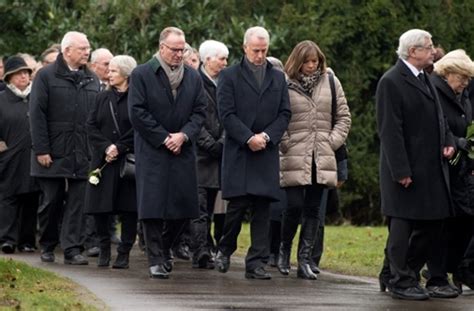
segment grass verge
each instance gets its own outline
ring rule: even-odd
[[[75,284],[69,280],[59,277],[53,273],[39,269],[31,267],[23,263],[9,259],[0,259],[0,310],[98,310],[92,306],[88,305],[81,301],[82,298]]]
[[[359,227],[345,225],[341,226],[325,226],[324,252],[321,263],[321,269],[329,271],[348,275],[376,277],[380,270],[383,259],[383,252],[387,236],[387,231],[386,227]],[[249,228],[249,224],[244,224],[240,235],[239,236],[237,255],[244,257],[250,244]],[[298,230],[293,243],[292,254],[292,262],[296,264],[296,255],[299,232]]]

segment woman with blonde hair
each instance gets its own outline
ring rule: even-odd
[[[317,278],[310,265],[312,250],[319,225],[319,207],[323,190],[327,187],[335,187],[337,183],[337,165],[335,155],[335,151],[343,145],[347,137],[351,123],[349,108],[340,82],[326,65],[326,58],[316,43],[306,40],[297,44],[286,62],[285,69],[288,79],[289,96],[292,113],[291,121],[280,145],[280,183],[286,192],[288,204],[283,213],[280,249],[277,267],[282,275],[288,275],[290,270],[290,263],[291,245],[301,218],[301,229],[298,248],[298,262],[297,277],[314,280]],[[332,96],[331,85],[333,79],[334,83],[336,106],[336,111],[332,111]]]
[[[446,273],[453,273],[453,280],[459,291],[462,291],[462,283],[474,289],[474,275],[471,271],[470,260],[464,260],[465,251],[474,233],[474,195],[469,192],[474,186],[474,161],[468,157],[468,152],[472,150],[471,142],[466,138],[468,126],[473,122],[473,108],[468,96],[466,88],[474,74],[474,64],[464,50],[458,49],[448,53],[434,64],[434,74],[432,80],[437,92],[443,111],[455,140],[459,158],[449,166],[451,196],[454,216],[445,220],[444,230],[439,240],[441,244],[436,249],[436,253],[431,256],[428,264],[430,277],[427,283],[427,287],[438,289],[430,293],[431,296],[445,298],[451,292]],[[450,296],[457,296],[455,292]]]

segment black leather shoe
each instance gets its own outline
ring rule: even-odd
[[[19,251],[22,252],[30,253],[35,252],[36,248],[35,247],[28,244],[23,244],[25,245],[20,245],[18,248]]]
[[[64,264],[77,265],[88,265],[88,262],[86,258],[81,254],[78,254],[71,257],[67,256],[64,257]]]
[[[215,259],[215,264],[217,267],[218,271],[222,273],[226,273],[229,269],[230,265],[230,259],[229,257],[224,255],[221,251],[218,251],[218,252]]]
[[[166,270],[163,265],[154,265],[149,268],[149,272],[150,278],[167,279],[169,278],[169,274]]]
[[[92,247],[88,249],[87,249],[85,253],[87,257],[98,257],[100,252],[100,248],[96,246]]]
[[[311,260],[309,264],[311,271],[315,274],[320,274],[321,271],[319,267]]]
[[[14,253],[15,249],[15,246],[13,244],[6,242],[2,244],[1,248],[2,252],[6,254],[10,254]]]
[[[402,288],[397,287],[393,287],[390,289],[392,296],[392,298],[396,299],[411,300],[425,300],[429,299],[429,295],[424,289],[419,286],[412,286],[414,287]]]
[[[55,261],[55,256],[53,252],[43,252],[40,257],[40,258],[42,262],[46,262],[51,263]]]
[[[128,269],[129,267],[129,253],[118,253],[118,255],[112,267],[114,269]]]
[[[245,276],[248,279],[271,280],[271,274],[266,271],[263,267],[259,267],[253,270],[246,271]]]
[[[459,295],[458,291],[454,289],[448,284],[449,285],[437,286],[427,286],[426,288],[428,291],[430,297],[437,298],[455,298],[459,296]]]
[[[317,280],[317,275],[314,273],[312,271],[309,264],[298,264],[297,275],[298,279],[299,278],[310,280]]]
[[[183,244],[179,244],[177,247],[173,248],[173,254],[178,258],[184,260],[190,260],[191,258],[188,245]]]

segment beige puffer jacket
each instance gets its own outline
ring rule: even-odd
[[[306,95],[294,85],[295,81],[289,81],[289,93],[292,116],[288,128],[283,137],[280,146],[280,186],[285,187],[307,185],[311,184],[311,170],[313,155],[315,160],[317,174],[316,179],[317,183],[329,186],[337,186],[337,165],[334,152],[345,142],[351,125],[351,116],[342,87],[338,79],[334,76],[337,100],[337,110],[334,129],[331,125],[332,97],[327,73],[325,73],[313,91],[312,98]]]

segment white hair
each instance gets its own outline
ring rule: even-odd
[[[66,49],[67,48],[73,45],[73,44],[77,39],[79,37],[84,37],[87,41],[87,36],[83,33],[75,31],[70,31],[65,34],[61,42],[61,52],[64,53]]]
[[[396,52],[401,59],[407,60],[409,55],[410,48],[415,47],[424,47],[426,39],[431,39],[432,35],[428,32],[424,30],[418,29],[411,29],[402,34],[399,39],[399,44],[398,48]]]
[[[98,48],[91,53],[91,63],[96,63],[101,56],[110,56],[112,59],[113,55],[107,48]]]
[[[254,36],[265,40],[269,45],[270,37],[268,31],[264,28],[259,26],[255,26],[255,27],[248,28],[245,33],[244,36],[243,44],[247,46],[248,41]]]
[[[206,40],[200,45],[199,49],[199,53],[201,60],[203,64],[206,64],[208,59],[212,59],[220,57],[228,57],[229,53],[229,51],[226,45],[221,42],[213,40]]]
[[[109,65],[116,65],[119,69],[121,75],[125,77],[129,77],[134,68],[137,66],[137,63],[133,57],[126,55],[120,55],[113,57],[110,61]]]

